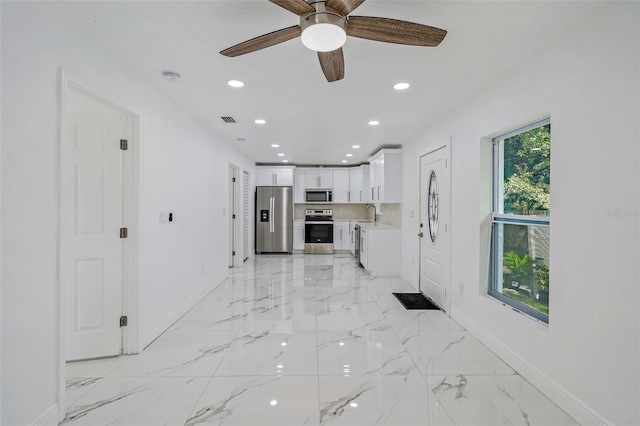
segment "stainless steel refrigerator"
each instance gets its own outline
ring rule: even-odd
[[[255,221],[256,251],[257,254],[266,253],[293,253],[293,191],[292,187],[282,187],[258,186],[256,189],[256,217]]]

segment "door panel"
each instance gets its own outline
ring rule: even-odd
[[[73,360],[118,355],[121,351],[121,335],[119,320],[122,310],[122,243],[119,232],[123,219],[123,187],[122,152],[119,146],[129,123],[125,115],[79,92],[69,89],[69,104],[71,109],[80,105],[89,106],[90,112],[65,112],[61,159],[61,223],[60,246],[60,276],[66,308],[66,348],[67,360]]]
[[[293,220],[291,208],[293,201],[292,187],[279,187],[273,189],[274,206],[273,219],[274,221],[272,239],[273,237],[273,252],[290,252],[294,249],[292,248],[293,226]]]
[[[257,253],[273,251],[273,245],[271,229],[272,213],[271,204],[272,194],[272,187],[258,187],[256,191],[256,251]]]
[[[245,261],[248,259],[249,255],[249,173],[245,171],[243,173],[243,240],[243,256],[242,260]]]
[[[419,283],[420,289],[424,294],[445,311],[449,312],[450,284],[450,231],[449,227],[450,209],[450,195],[449,150],[447,146],[421,157],[420,162],[421,213],[420,264],[420,278]]]

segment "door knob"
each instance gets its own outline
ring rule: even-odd
[[[417,234],[418,236],[422,238],[424,236],[423,232],[421,232]]]

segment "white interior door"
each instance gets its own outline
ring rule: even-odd
[[[421,213],[420,220],[420,277],[419,282],[420,290],[437,305],[447,312],[449,311],[450,285],[450,231],[449,227],[450,213],[450,180],[449,147],[444,147],[421,157],[420,162]]]
[[[61,148],[61,222],[60,245],[60,280],[65,300],[66,348],[66,359],[73,360],[118,355],[122,349],[120,323],[122,308],[122,241],[120,235],[123,219],[123,178],[121,140],[131,137],[125,133],[131,129],[129,117],[115,109],[79,91],[71,89],[67,91],[67,108],[65,112]]]
[[[249,174],[246,170],[243,173],[243,204],[242,208],[243,212],[243,255],[242,260],[245,261],[248,259],[249,255]]]
[[[239,180],[240,170],[237,166],[230,164],[229,173],[230,179],[229,220],[230,238],[229,267],[237,267],[241,266],[244,259],[240,251],[242,239],[241,238],[242,228],[240,225],[240,202],[243,198],[241,193],[242,187]]]

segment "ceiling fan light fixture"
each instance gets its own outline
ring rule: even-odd
[[[308,27],[302,32],[301,39],[303,44],[309,49],[320,52],[328,52],[336,50],[342,47],[346,41],[346,33],[344,29],[336,25],[328,23],[317,23]]]
[[[344,17],[335,10],[326,6],[324,2],[314,3],[316,11],[302,15],[300,21],[300,26],[302,30],[301,37],[302,43],[309,49],[320,52],[328,52],[336,50],[342,47],[346,41],[347,36],[346,32],[347,22]]]

